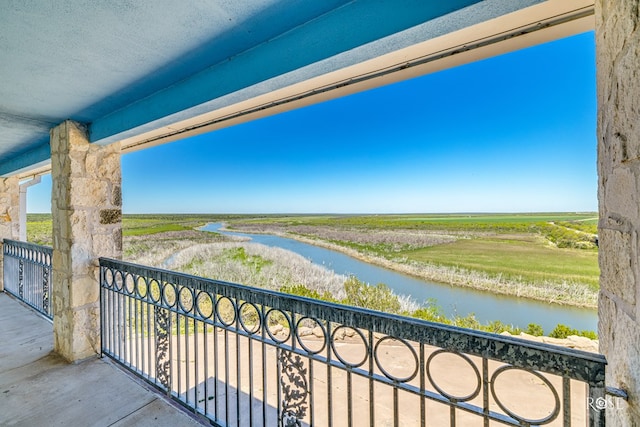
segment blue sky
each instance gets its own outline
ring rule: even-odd
[[[122,156],[123,208],[124,213],[385,213],[597,211],[595,47],[591,32],[369,91],[179,141],[128,154]],[[50,176],[46,176],[42,184],[29,188],[28,212],[50,212]]]

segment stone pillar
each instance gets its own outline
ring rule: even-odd
[[[17,240],[19,235],[19,181],[17,177],[10,177],[8,178],[0,178],[0,292],[4,290],[3,275],[2,239],[8,239]]]
[[[100,353],[99,276],[98,256],[120,258],[122,249],[120,143],[104,146],[89,145],[86,126],[70,121],[65,121],[51,131],[53,248],[53,287],[52,296],[54,319],[54,350],[69,361],[78,361]]]
[[[640,200],[640,0],[596,0],[596,39],[598,106],[598,135],[599,261],[601,270],[599,304],[599,326],[600,350],[608,360],[606,385],[624,389],[629,394],[629,401],[611,398],[607,411],[607,425],[622,426],[636,425],[640,417],[640,262],[639,258]]]

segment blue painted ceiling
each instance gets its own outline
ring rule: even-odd
[[[304,70],[296,79],[308,78],[432,37],[544,1],[540,0],[457,0],[437,1],[415,0],[192,0],[185,2],[170,0],[113,0],[106,2],[91,0],[63,0],[52,2],[37,0],[3,1],[0,5],[0,175],[49,159],[49,130],[67,118],[89,124],[91,142],[105,144],[225,105],[225,97],[261,83]],[[371,43],[377,43],[375,53],[359,54]],[[347,63],[327,61],[342,55]],[[384,41],[393,37],[393,45],[385,46]],[[281,85],[290,83],[285,77]]]

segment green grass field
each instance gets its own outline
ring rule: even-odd
[[[491,214],[338,215],[330,216],[294,216],[253,219],[248,221],[238,220],[244,223],[277,226],[280,232],[289,230],[296,233],[296,227],[306,227],[305,235],[322,240],[322,233],[309,232],[308,227],[319,226],[344,231],[344,239],[334,237],[329,242],[361,253],[407,264],[429,265],[440,266],[485,274],[493,278],[522,283],[533,284],[537,287],[554,287],[553,285],[572,284],[572,291],[581,294],[580,288],[593,295],[597,292],[599,281],[598,252],[596,245],[597,225],[598,218],[595,212],[577,213]],[[435,245],[394,250],[394,244],[357,242],[349,241],[348,236],[355,231],[373,234],[379,230],[429,232],[453,236],[455,241]],[[562,297],[565,303],[588,304],[571,294]],[[429,269],[429,277],[434,280],[448,280],[435,270]],[[536,297],[544,298],[544,292],[535,291]],[[498,280],[495,286],[500,287]]]
[[[299,225],[326,226],[387,229],[404,228],[410,229],[414,228],[448,230],[452,231],[469,230],[483,231],[487,230],[504,232],[509,231],[528,232],[531,227],[537,224],[555,222],[560,222],[573,224],[577,227],[591,227],[594,232],[597,224],[598,214],[590,211],[585,213],[499,214],[426,214],[358,215],[268,215],[252,218],[241,218],[242,222],[265,224],[276,224],[292,226]]]
[[[474,224],[517,223],[518,224],[528,224],[540,222],[561,221],[597,221],[597,215],[593,213],[582,214],[578,213],[574,214],[561,213],[555,214],[469,214],[465,215],[457,214],[446,215],[418,216],[409,216],[403,219],[410,221],[418,221],[428,223],[434,222]],[[396,217],[388,219],[391,221],[397,221]]]
[[[411,260],[486,272],[491,275],[501,275],[506,278],[519,279],[529,282],[542,282],[546,281],[557,282],[568,281],[587,284],[593,290],[597,290],[599,273],[597,250],[564,249],[551,246],[542,238],[526,236],[498,236],[491,238],[476,238],[459,240],[453,243],[434,246],[401,253]]]
[[[204,225],[209,222],[221,221],[238,218],[238,215],[205,215],[149,214],[130,214],[128,215],[123,215],[123,236],[139,236],[148,235],[172,231],[177,231],[190,230]],[[27,237],[28,241],[39,244],[51,245],[52,237],[52,219],[50,214],[28,214],[27,219]]]
[[[178,231],[189,230],[202,225],[207,222],[204,218],[195,216],[156,215],[125,215],[123,218],[123,236],[137,236],[161,233],[171,231]]]
[[[491,276],[528,283],[560,283],[567,282],[580,284],[593,292],[597,290],[599,278],[598,255],[594,242],[597,231],[597,213],[579,213],[509,214],[359,215],[222,215],[123,215],[123,236],[140,236],[173,231],[189,230],[210,222],[223,221],[233,224],[239,223],[278,226],[279,231],[293,231],[296,226],[329,227],[347,236],[355,229],[365,233],[373,231],[415,230],[448,233],[456,238],[453,242],[423,247],[413,247],[399,251],[390,249],[393,245],[352,243],[346,238],[332,242],[342,246],[389,259],[405,258],[407,262],[414,262],[481,272]],[[33,214],[28,216],[28,241],[51,246],[51,215]]]

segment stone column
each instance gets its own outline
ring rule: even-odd
[[[600,350],[608,360],[606,385],[624,389],[629,395],[629,401],[611,398],[607,411],[607,425],[622,426],[634,425],[640,418],[640,264],[639,256],[640,206],[640,0],[596,0],[596,36],[598,107],[598,177],[600,264],[599,326]]]
[[[17,177],[10,177],[8,178],[0,178],[0,292],[4,290],[3,275],[2,239],[8,239],[17,240],[19,235],[19,181]]]
[[[53,287],[52,296],[54,319],[54,350],[69,361],[78,361],[100,353],[99,276],[98,256],[120,258],[122,249],[120,143],[103,147],[89,144],[85,125],[70,121],[65,121],[51,131],[53,248]]]

